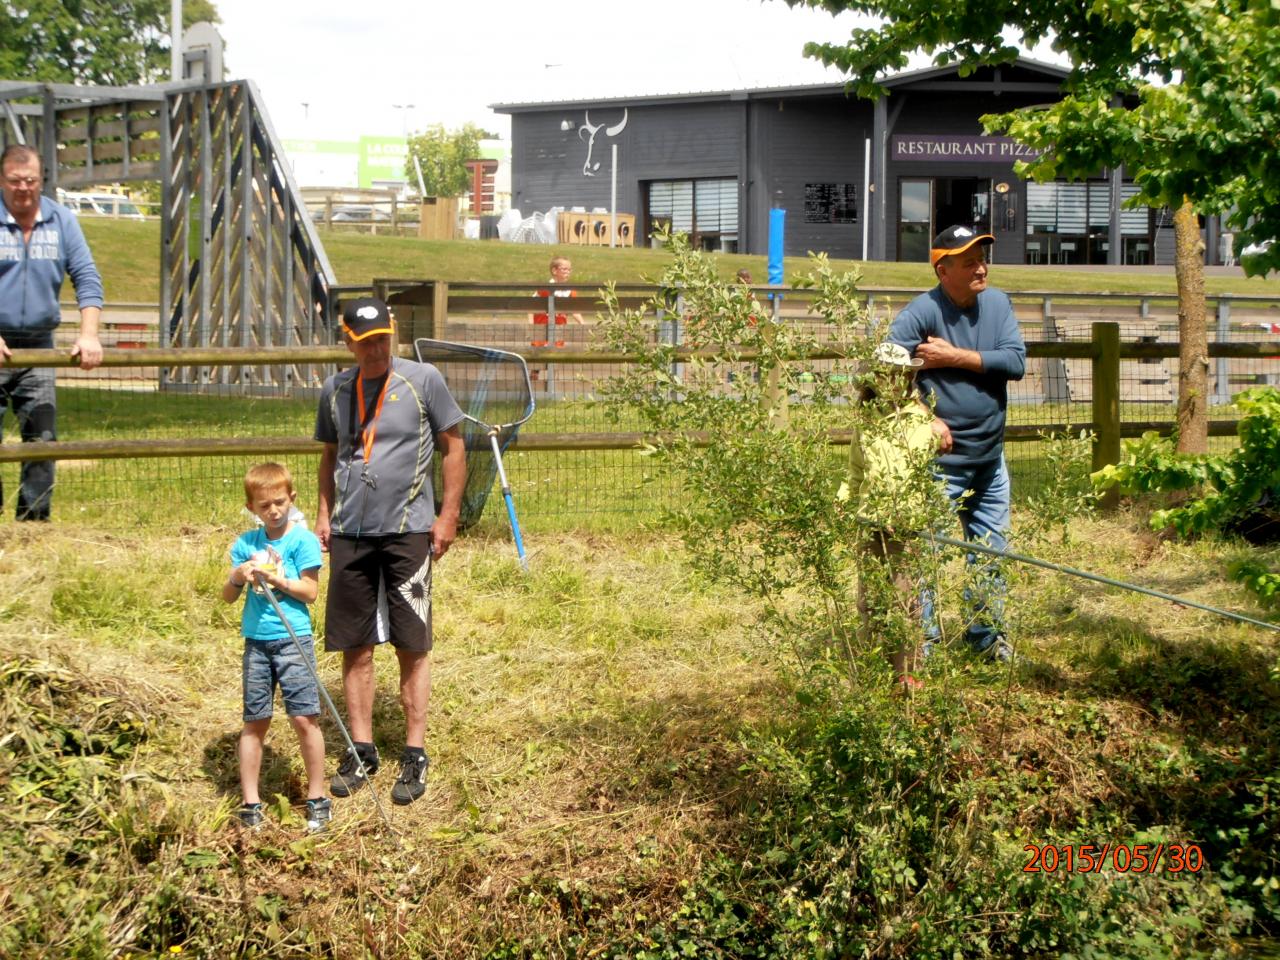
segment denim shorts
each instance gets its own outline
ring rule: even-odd
[[[320,713],[319,692],[311,672],[291,638],[271,641],[245,640],[242,677],[243,697],[243,720],[247,723],[270,718],[273,712],[274,690],[279,685],[288,717],[315,716]],[[301,636],[298,640],[313,669],[315,662],[312,636]]]

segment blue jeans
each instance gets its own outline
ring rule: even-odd
[[[275,687],[280,688],[288,717],[315,716],[320,713],[319,692],[311,671],[315,666],[313,638],[301,635],[298,639],[307,660],[300,656],[297,647],[290,638],[267,641],[245,640],[242,677],[243,699],[243,721],[247,723],[272,717]]]
[[[5,407],[12,406],[23,442],[56,440],[56,412],[55,373],[52,368],[2,368],[0,372],[0,417]],[[17,520],[49,520],[55,472],[54,460],[22,462],[16,512]],[[3,506],[3,488],[0,484],[0,506]]]
[[[935,476],[945,482],[947,495],[956,508],[966,541],[978,542],[997,550],[1006,550],[1010,523],[1010,479],[1002,456],[996,461],[967,465],[934,465]],[[966,564],[978,568],[963,590],[966,626],[966,641],[978,652],[985,651],[1004,630],[1003,620],[1007,590],[999,559],[967,552]],[[935,593],[932,587],[926,587],[921,594],[923,624],[927,642],[935,642],[942,636],[935,608]]]

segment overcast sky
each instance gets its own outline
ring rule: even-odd
[[[790,7],[779,0],[594,0],[558,0],[544,5],[528,0],[477,0],[473,2],[374,0],[340,4],[321,0],[217,0],[229,79],[253,79],[262,93],[278,134],[287,138],[353,139],[361,134],[398,134],[439,122],[454,128],[469,120],[507,137],[510,119],[487,109],[493,103],[709,90],[843,80],[840,75],[801,55],[806,40],[842,40],[863,20]]]

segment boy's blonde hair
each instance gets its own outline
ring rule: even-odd
[[[557,264],[562,264],[571,265],[571,261],[569,257],[559,255],[552,258],[550,262],[550,269],[552,272],[556,268]]]
[[[290,471],[284,465],[274,462],[265,462],[250,468],[244,477],[244,487],[247,505],[252,503],[256,495],[266,490],[285,488],[291,496],[296,493]]]

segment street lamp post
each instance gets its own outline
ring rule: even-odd
[[[170,25],[171,49],[171,80],[175,82],[183,80],[182,37],[182,0],[172,0],[171,5]]]
[[[402,111],[402,134],[407,137],[407,123],[408,111],[415,109],[415,104],[392,104],[393,109]]]

